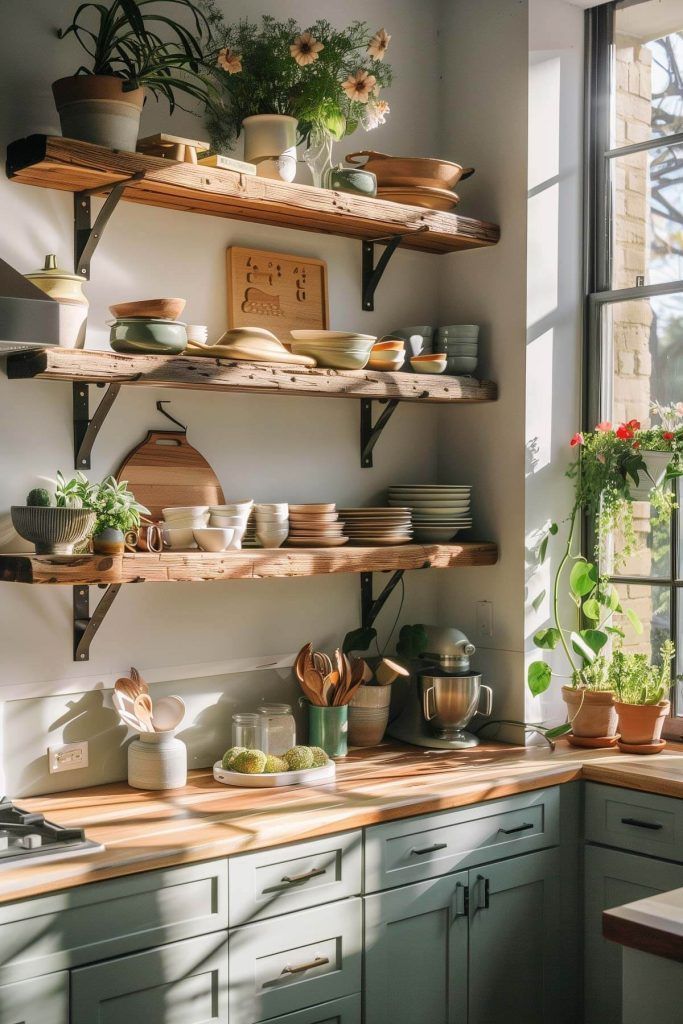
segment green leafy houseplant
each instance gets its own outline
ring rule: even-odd
[[[139,527],[141,514],[148,514],[149,510],[136,501],[133,494],[128,490],[126,481],[118,482],[111,475],[99,483],[92,483],[79,471],[74,478],[67,480],[59,470],[57,476],[55,493],[57,506],[88,509],[95,512],[96,520],[94,532],[95,536],[108,528],[119,530],[123,533]]]
[[[656,705],[667,698],[672,685],[671,666],[675,651],[672,640],[666,640],[660,650],[661,664],[651,665],[646,654],[638,653],[626,653],[620,650],[614,652],[609,668],[609,682],[619,703],[640,706],[649,706]]]
[[[220,153],[233,147],[246,117],[256,114],[285,114],[297,119],[300,140],[309,141],[318,133],[339,140],[362,125],[368,129],[383,123],[389,111],[388,104],[379,98],[380,90],[391,84],[392,69],[383,59],[390,38],[383,28],[373,34],[364,22],[356,22],[339,31],[322,18],[304,30],[294,19],[279,21],[270,16],[263,16],[259,24],[244,20],[227,25],[214,0],[199,0],[215,43],[214,72],[223,101],[220,105],[208,104],[207,121],[213,147]]]

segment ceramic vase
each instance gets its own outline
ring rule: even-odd
[[[612,746],[617,730],[617,713],[614,703],[614,695],[612,691],[593,691],[585,689],[563,686],[562,695],[567,707],[568,718],[572,726],[572,733],[575,738],[596,740],[603,739],[605,747]],[[600,746],[600,743],[591,743],[590,746]]]
[[[82,349],[85,344],[87,319],[89,307],[89,302],[83,291],[83,279],[58,268],[55,254],[47,254],[43,267],[26,275],[27,279],[59,304],[59,346],[74,349]]]
[[[349,706],[349,726],[348,733],[349,743],[353,746],[367,747],[374,746],[382,742],[388,724],[391,695],[391,686],[363,685],[356,692]]]
[[[648,501],[652,488],[661,484],[672,457],[671,452],[661,451],[641,451],[642,458],[646,465],[646,472],[639,474],[640,482],[638,486],[629,480],[629,489],[633,500]]]
[[[128,749],[128,783],[132,788],[147,790],[163,790],[182,788],[187,782],[187,750],[184,742],[177,738],[172,731],[156,733],[141,733],[139,737],[131,742]]]
[[[92,536],[93,545],[93,549],[96,554],[114,556],[123,554],[125,547],[125,534],[119,529],[107,527]]]
[[[321,706],[310,704],[309,709],[309,745],[321,747],[330,758],[345,757],[348,752],[348,709],[346,705],[337,707]]]
[[[143,87],[124,92],[125,79],[112,75],[78,75],[59,79],[53,83],[52,89],[59,116],[63,136],[127,152],[135,152],[137,143],[140,119],[145,93]]]
[[[257,175],[289,182],[293,181],[296,174],[297,160],[296,147],[297,119],[288,115],[274,114],[260,114],[246,117],[242,123],[244,135],[244,160],[257,165]]]

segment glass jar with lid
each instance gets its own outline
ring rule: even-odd
[[[261,731],[262,719],[260,715],[255,713],[237,713],[232,715],[232,746],[250,749],[263,749]]]
[[[267,754],[282,755],[296,744],[296,725],[291,706],[284,703],[264,702],[259,706],[258,711],[261,722],[261,739],[263,751]]]

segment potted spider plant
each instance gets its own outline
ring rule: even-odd
[[[660,665],[651,665],[647,655],[640,653],[626,653],[620,650],[614,652],[609,669],[610,680],[616,696],[615,706],[618,717],[620,738],[619,745],[623,751],[648,754],[659,752],[666,744],[661,738],[664,721],[671,711],[668,696],[672,684],[671,665],[675,651],[672,641],[667,639],[660,650],[661,660]]]
[[[63,136],[126,151],[135,151],[142,107],[147,93],[166,100],[172,114],[179,93],[206,104],[213,94],[203,63],[203,53],[211,32],[206,17],[191,0],[110,0],[109,4],[88,2],[79,4],[70,25],[57,31],[58,39],[73,37],[89,57],[88,66],[82,64],[74,75],[57,80],[52,87]],[[192,27],[188,28],[173,17],[175,11],[186,16]]]
[[[117,482],[111,475],[100,483],[91,483],[80,471],[69,481],[58,471],[56,485],[57,505],[91,510],[95,515],[94,527],[92,533],[93,550],[98,554],[113,555],[123,554],[125,544],[125,533],[140,528],[141,514],[149,514],[149,510],[137,502],[128,488],[126,481]]]

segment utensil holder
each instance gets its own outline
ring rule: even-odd
[[[349,706],[349,720],[348,738],[352,746],[369,747],[374,746],[382,742],[388,724],[391,695],[391,686],[362,685],[356,692]]]
[[[163,790],[182,788],[187,782],[187,750],[184,742],[174,736],[173,731],[157,733],[141,733],[138,738],[132,741],[128,749],[128,785],[134,788],[145,790]]]
[[[309,745],[321,747],[330,758],[346,757],[348,751],[348,709],[346,705],[336,707],[320,706],[309,704]]]

